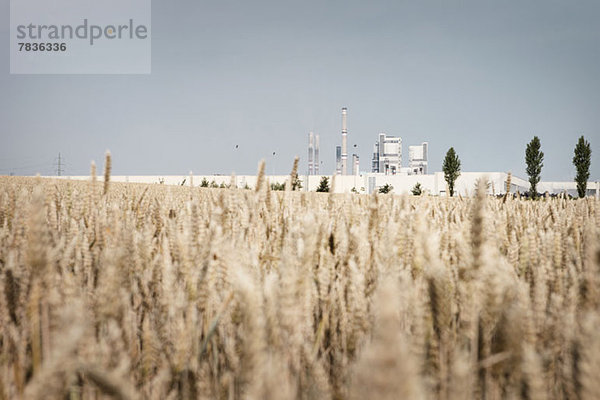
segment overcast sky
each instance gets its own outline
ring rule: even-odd
[[[53,75],[35,76],[9,75],[9,0],[0,0],[0,174],[52,174],[54,160],[60,151],[66,161],[65,174],[88,174],[91,159],[101,168],[104,150],[112,150],[114,175],[217,173],[255,174],[258,159],[267,159],[267,173],[289,173],[295,155],[300,155],[302,172],[306,173],[307,135],[310,130],[321,135],[322,173],[335,171],[335,146],[341,142],[341,107],[348,107],[349,148],[357,145],[362,171],[370,170],[371,152],[379,131],[403,138],[405,166],[408,160],[408,145],[429,141],[430,171],[440,171],[444,152],[453,145],[462,161],[463,171],[508,171],[525,178],[524,145],[535,135],[540,137],[545,158],[542,180],[573,180],[574,170],[571,161],[576,140],[582,133],[592,144],[591,180],[600,180],[600,1],[498,1],[476,0],[454,1],[281,1],[173,0],[152,2],[152,75]]]

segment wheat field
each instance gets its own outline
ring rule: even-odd
[[[35,178],[0,177],[0,399],[600,399],[600,203],[596,200],[542,199],[538,201],[488,197],[481,190],[474,198],[458,198],[314,193],[290,191],[272,192],[264,179],[264,164],[256,190],[109,183],[105,181],[74,182]]]

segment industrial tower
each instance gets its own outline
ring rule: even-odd
[[[347,175],[347,160],[348,156],[347,151],[347,109],[345,106],[342,110],[342,136],[341,159],[341,175]]]

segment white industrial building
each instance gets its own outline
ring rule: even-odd
[[[372,162],[372,173],[382,173],[386,175],[395,175],[401,173],[402,155],[402,140],[400,137],[388,136],[384,133],[380,133],[377,141],[374,146]]]
[[[429,175],[387,175],[376,173],[336,176],[334,191],[338,193],[349,193],[354,191],[364,194],[373,193],[386,184],[390,184],[393,188],[392,193],[399,194],[410,194],[413,187],[419,182],[426,194],[438,196],[446,196],[447,190],[443,172],[437,172]],[[462,172],[455,184],[455,196],[473,196],[478,179],[485,178],[489,183],[488,194],[505,194],[508,174],[503,172]],[[190,175],[170,175],[168,176],[111,176],[111,181],[118,182],[147,183],[173,185],[190,184]],[[565,192],[577,198],[576,183],[572,181],[558,182],[543,181],[538,184],[539,193],[559,194]],[[199,186],[204,178],[209,182],[214,182],[218,185],[229,185],[232,177],[225,175],[193,175],[194,186]],[[302,185],[302,191],[315,191],[323,175],[299,175]],[[526,193],[530,186],[527,180],[512,175],[510,193]],[[234,178],[238,188],[248,187],[253,188],[256,183],[257,175],[241,175]],[[588,196],[600,196],[600,182],[588,182],[587,191]],[[284,183],[290,175],[270,175],[265,178],[271,183]],[[82,180],[88,180],[90,176],[64,176],[47,178]],[[331,183],[331,176],[325,175],[329,178]],[[103,177],[97,176],[100,181]]]
[[[394,136],[389,136],[384,133],[380,133],[374,147],[372,159],[372,163],[371,172],[387,175],[426,175],[428,163],[428,143],[424,142],[419,145],[413,146],[409,146],[409,167],[402,167],[402,138]]]
[[[428,155],[428,142],[424,142],[420,145],[414,146],[409,146],[409,175],[427,175]]]

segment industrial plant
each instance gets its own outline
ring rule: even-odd
[[[428,142],[424,142],[419,145],[409,146],[409,164],[405,167],[402,166],[402,137],[390,136],[382,132],[375,143],[372,158],[371,169],[371,173],[390,175],[426,175],[428,163]],[[347,162],[348,158],[348,137],[347,120],[348,108],[342,108],[341,133],[341,145],[336,146],[335,151],[335,171],[336,175],[360,175],[359,155],[355,153],[352,156],[352,170],[349,174]],[[313,135],[312,131],[309,135],[309,158],[308,163],[309,175],[318,175],[318,173],[312,173],[314,165],[312,155],[314,146]]]
[[[384,132],[379,133],[373,149],[370,172],[360,172],[359,154],[352,154],[351,171],[348,167],[348,128],[347,124],[348,108],[344,106],[341,111],[341,144],[335,146],[335,163],[336,187],[332,190],[340,192],[372,193],[387,184],[392,185],[394,193],[409,193],[417,183],[429,194],[445,196],[447,190],[443,172],[430,173],[428,166],[428,151],[429,143],[425,141],[420,144],[408,146],[408,163],[403,167],[402,146],[402,137],[388,135]],[[504,172],[462,172],[457,181],[457,193],[468,195],[473,189],[477,180],[484,177],[488,180],[490,194],[504,193],[507,188],[508,174]],[[319,136],[310,131],[308,150],[308,175],[304,181],[304,190],[315,190],[319,182]],[[573,195],[576,191],[574,182],[540,182],[540,188],[553,194],[565,192]],[[528,189],[527,181],[512,175],[509,191],[525,193]],[[588,186],[592,195],[600,196],[600,183],[590,182]]]
[[[422,193],[438,196],[447,196],[447,186],[443,172],[429,172],[428,142],[408,146],[408,163],[403,167],[402,146],[402,138],[398,136],[390,136],[383,132],[379,133],[373,149],[370,171],[360,171],[359,156],[355,151],[352,155],[351,165],[348,165],[348,128],[347,123],[348,109],[344,107],[341,114],[341,144],[335,146],[335,171],[324,171],[320,157],[320,135],[312,131],[308,133],[308,154],[306,175],[298,175],[302,191],[316,191],[323,176],[330,177],[332,173],[336,175],[330,190],[336,193],[356,193],[369,194],[374,193],[384,186],[391,186],[391,193],[400,194],[410,194],[418,183]],[[488,194],[493,195],[518,192],[523,193],[529,191],[529,184],[527,180],[506,172],[462,172],[455,182],[454,191],[455,195],[468,196],[473,194],[478,180],[484,178],[488,183]],[[257,175],[190,175],[180,176],[112,176],[111,180],[121,182],[156,183],[179,185],[187,183],[206,181],[211,183],[211,187],[224,187],[253,188],[257,183]],[[539,193],[578,195],[575,181],[561,182],[539,181],[538,188]],[[600,182],[589,181],[587,187],[587,195],[600,197]],[[272,184],[284,184],[290,175],[269,175],[265,178]],[[60,176],[55,178],[82,180],[89,179],[89,176]]]

